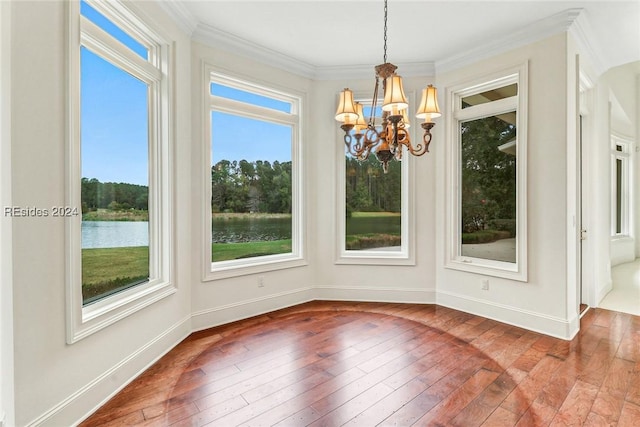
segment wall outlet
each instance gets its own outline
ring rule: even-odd
[[[259,288],[263,288],[265,286],[264,281],[264,276],[258,276],[258,286]]]
[[[484,290],[489,290],[489,280],[487,279],[482,279],[482,285],[481,289]]]

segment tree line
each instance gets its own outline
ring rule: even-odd
[[[129,209],[148,210],[148,186],[125,183],[101,182],[95,178],[81,178],[81,187],[82,212],[85,213],[99,209],[103,209],[120,210]]]
[[[243,213],[291,213],[292,205],[292,161],[280,162],[258,161],[250,162],[244,159],[239,161],[221,160],[211,167],[211,206],[212,212]]]
[[[380,163],[372,153],[366,161],[360,161],[350,156],[346,156],[346,195],[347,215],[355,211],[382,212],[400,212],[401,208],[401,162],[393,160],[389,163],[389,172],[384,174]]]

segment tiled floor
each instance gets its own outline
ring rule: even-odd
[[[640,257],[633,262],[617,265],[612,270],[612,275],[613,289],[605,297],[598,306],[602,308],[636,315],[640,315]]]

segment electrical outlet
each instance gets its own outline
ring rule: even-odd
[[[482,279],[482,285],[481,289],[484,290],[489,290],[489,280],[487,279]]]
[[[264,283],[264,276],[258,276],[258,287],[261,288],[265,286]]]

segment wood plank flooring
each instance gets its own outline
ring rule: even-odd
[[[582,317],[580,334],[570,343],[477,316],[433,305],[372,303],[313,302],[192,334],[80,425],[87,427],[127,425],[156,426],[377,426],[583,426],[640,426],[640,317],[592,308]]]

